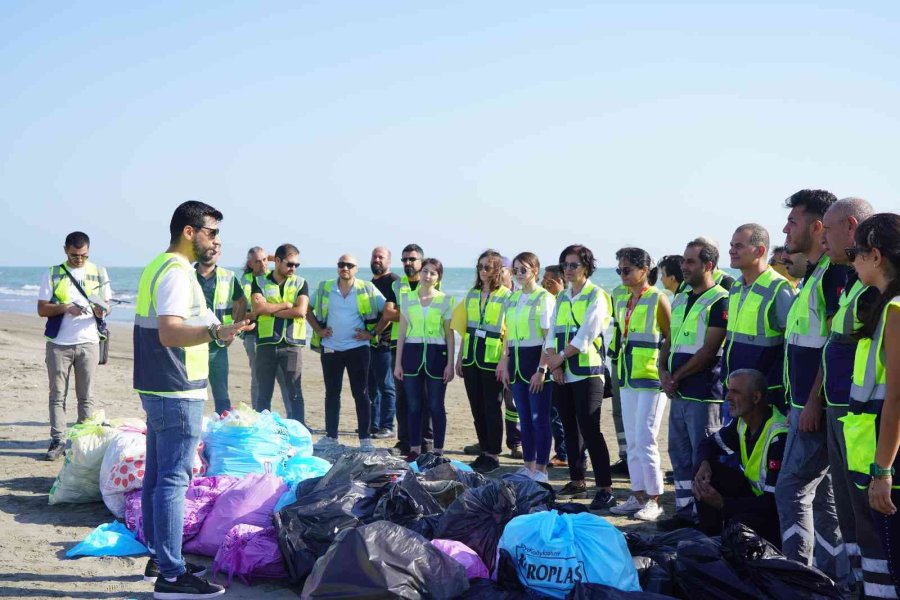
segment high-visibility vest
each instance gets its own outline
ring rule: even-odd
[[[713,277],[713,281],[715,285],[721,285],[722,280],[727,276],[727,273],[721,269],[717,268],[712,273]]]
[[[371,282],[361,280],[356,278],[353,284],[356,295],[357,309],[367,331],[373,332],[379,320],[380,314],[376,300],[377,290]],[[316,294],[314,314],[322,328],[327,328],[327,323],[329,297],[331,292],[337,284],[336,278],[320,282]],[[311,346],[314,351],[321,351],[322,347],[321,338],[317,333],[313,331]]]
[[[248,304],[248,309],[251,303],[250,299],[252,295],[252,284],[255,278],[256,277],[252,271],[242,273],[241,280],[241,284],[243,289],[244,295],[247,300]]]
[[[286,319],[269,315],[258,315],[257,320],[257,328],[258,334],[257,345],[276,344],[283,342],[292,346],[306,347],[307,341],[307,326],[305,318]],[[281,286],[266,276],[257,276],[257,285],[268,303],[276,304],[286,302],[294,306],[298,295],[306,283],[305,279],[299,276],[291,275],[286,278],[282,292]]]
[[[635,389],[651,389],[655,390],[660,388],[658,363],[662,336],[657,317],[657,311],[661,293],[657,288],[649,287],[635,304],[628,324],[628,329],[624,332],[628,303],[632,294],[621,296],[617,299],[615,310],[616,318],[623,330],[619,358],[619,386]]]
[[[524,294],[522,290],[518,290],[510,295],[507,301],[505,320],[507,345],[512,347],[510,354],[512,361],[510,373],[510,381],[530,382],[530,378],[522,374],[522,356],[520,356],[520,347],[538,348],[538,357],[545,340],[545,334],[541,326],[541,318],[543,314],[545,299],[550,297],[550,293],[542,288],[537,288],[534,292],[530,293],[525,301],[524,305],[520,307],[520,300]]]
[[[140,278],[136,303],[133,339],[134,349],[134,389],[140,393],[178,397],[187,396],[187,392],[206,389],[208,373],[208,346],[206,342],[182,348],[163,346],[159,336],[159,316],[157,312],[157,293],[160,280],[171,269],[184,269],[190,280],[190,294],[189,303],[185,308],[190,319],[199,323],[204,321],[207,309],[204,296],[193,269],[184,259],[173,253],[163,253],[156,257],[144,270]]]
[[[235,272],[216,266],[215,271],[216,283],[213,296],[213,304],[212,308],[221,323],[227,325],[233,323],[233,303],[232,298],[235,280]]]
[[[403,275],[399,279],[392,282],[392,290],[397,301],[397,306],[399,307],[402,297],[407,294],[413,293],[417,290],[412,290],[409,280],[408,275]],[[391,349],[396,349],[399,332],[399,327],[392,324],[388,326],[391,327],[390,345]],[[441,283],[439,280],[435,286],[436,290],[441,291]]]
[[[690,291],[676,295],[672,305],[671,328],[671,340],[668,367],[670,374],[676,370],[674,363],[683,364],[704,346],[709,323],[710,311],[713,305],[728,296],[727,291],[719,285],[715,285],[698,297],[688,312],[687,307]],[[717,374],[711,371],[706,373],[697,373],[680,382],[677,396],[685,400],[708,401],[718,401],[712,388],[717,384]],[[717,352],[717,356],[721,356],[722,350],[721,346]]]
[[[463,337],[463,366],[469,366],[474,365],[484,370],[494,370],[499,362],[502,354],[502,335],[505,313],[505,303],[511,292],[508,288],[501,286],[490,293],[482,310],[481,301],[481,290],[473,288],[468,292],[464,300],[466,309],[467,323],[466,333]]]
[[[826,401],[829,406],[847,406],[849,387],[844,381],[852,380],[852,359],[851,352],[855,353],[857,341],[853,334],[862,327],[858,317],[860,299],[870,288],[857,279],[850,288],[843,291],[839,299],[839,307],[832,319],[830,332],[824,348],[822,361],[823,379],[822,387],[825,393]],[[830,392],[835,388],[841,389],[840,398],[833,398]]]
[[[72,270],[64,264],[50,267],[49,281],[52,294],[50,304],[66,304],[73,301],[69,293],[70,280],[66,272]],[[81,283],[83,289],[88,296],[102,296],[103,287],[109,284],[109,279],[105,269],[85,260],[84,267],[84,279]],[[59,315],[59,318],[51,318],[47,321],[44,334],[46,339],[51,340],[55,339],[58,335],[63,315]]]
[[[750,455],[747,455],[746,444],[746,437],[747,425],[743,419],[739,418],[737,426],[739,441],[742,470],[751,487],[751,489],[756,496],[760,496],[766,492],[774,493],[775,488],[766,484],[769,464],[768,457],[769,448],[772,442],[778,435],[787,434],[788,428],[785,423],[785,417],[778,411],[773,409],[771,415],[764,425]]]
[[[870,481],[869,469],[875,458],[881,415],[886,393],[887,374],[885,365],[884,334],[888,311],[900,309],[900,296],[895,296],[885,307],[873,337],[860,339],[856,349],[850,400],[848,414],[842,418],[847,451],[848,468],[851,480],[861,489],[865,489]],[[900,472],[900,462],[896,457],[892,466]],[[893,488],[900,489],[899,481],[895,478]]]
[[[620,325],[617,318],[613,314],[613,330],[611,342],[609,344],[607,354],[617,372],[616,364],[618,360],[621,343],[621,336]],[[610,296],[614,308],[620,296],[626,296],[630,293],[628,288],[625,285],[621,284],[612,289]]]
[[[583,323],[585,314],[589,306],[602,301],[607,309],[607,318],[601,325],[599,334],[590,344],[587,351],[567,358],[565,362],[565,369],[573,375],[581,377],[601,377],[604,373],[603,365],[605,356],[603,332],[608,326],[611,316],[612,302],[608,293],[588,280],[582,289],[577,299],[571,300],[571,289],[564,290],[559,296],[554,327],[556,352],[561,352],[569,345]]]
[[[434,379],[442,379],[448,360],[444,315],[453,308],[453,297],[436,290],[430,304],[426,307],[422,306],[418,293],[404,295],[399,308],[408,320],[407,330],[401,360],[404,375],[416,376],[422,373]]]
[[[785,334],[785,340],[788,345],[811,348],[823,348],[828,336],[828,327],[824,294],[822,286],[824,276],[830,265],[830,260],[828,256],[823,254],[811,275],[803,285],[791,307],[788,317]]]

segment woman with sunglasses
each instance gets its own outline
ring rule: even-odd
[[[539,372],[546,367],[553,373],[554,382],[558,385],[557,406],[563,425],[568,455],[570,481],[556,494],[562,498],[582,498],[587,497],[585,448],[590,457],[597,489],[590,506],[591,510],[609,509],[617,504],[613,496],[608,448],[600,428],[601,405],[604,395],[604,366],[605,354],[603,333],[610,323],[611,300],[608,294],[589,280],[597,265],[590,248],[580,245],[571,245],[561,252],[559,259],[568,287],[558,297]]]
[[[641,248],[621,248],[616,254],[618,265],[617,272],[629,292],[616,297],[615,316],[620,331],[619,370],[620,396],[627,448],[628,467],[632,486],[632,494],[625,503],[612,509],[614,514],[631,515],[640,520],[655,521],[664,513],[657,500],[663,491],[663,482],[657,438],[665,409],[666,396],[661,392],[658,363],[661,343],[670,336],[671,309],[667,296],[654,287],[658,271],[653,265],[650,255]]]
[[[849,475],[859,494],[867,489],[870,514],[887,557],[887,567],[896,592],[900,597],[900,515],[896,512],[900,501],[900,485],[895,485],[896,470],[900,463],[897,456],[900,445],[900,215],[881,212],[860,223],[854,235],[855,246],[845,250],[861,282],[877,289],[879,293],[870,309],[861,315],[861,327],[857,330],[858,344],[856,349],[848,413],[843,419]],[[855,509],[861,504],[854,501]]]
[[[463,378],[472,413],[481,454],[471,464],[474,469],[482,473],[489,473],[499,468],[499,456],[501,449],[503,426],[502,397],[502,384],[496,376],[503,349],[502,334],[504,325],[505,303],[511,292],[501,284],[501,255],[493,250],[486,250],[478,257],[476,280],[464,299],[466,326],[456,367],[456,374]]]
[[[555,304],[555,298],[537,283],[537,279],[540,274],[540,261],[532,252],[522,252],[513,259],[511,271],[519,287],[507,300],[505,322],[507,328],[505,349],[499,365],[498,376],[505,386],[510,387],[519,418],[522,451],[525,467],[529,473],[542,472],[541,479],[545,480],[552,442],[550,423],[550,410],[552,399],[552,383],[545,384],[548,370],[538,371]]]
[[[450,326],[453,309],[453,298],[436,288],[443,275],[443,264],[433,257],[423,260],[416,292],[400,295],[400,319],[396,353],[395,378],[403,383],[408,405],[408,422],[411,450],[406,459],[410,462],[416,459],[421,452],[423,435],[422,420],[423,406],[428,403],[433,426],[435,454],[442,456],[446,432],[447,421],[444,401],[447,384],[454,378],[454,369],[449,357],[453,356],[455,337]]]

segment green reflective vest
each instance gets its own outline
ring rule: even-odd
[[[50,304],[66,304],[73,301],[69,294],[69,286],[70,280],[65,270],[71,271],[71,267],[61,264],[50,268],[49,280],[52,293]],[[109,284],[109,279],[105,269],[85,260],[84,269],[84,279],[82,283],[82,288],[89,297],[94,296],[102,297],[103,288]],[[45,331],[45,338],[49,340],[55,339],[58,335],[59,327],[50,326],[51,321],[48,321]],[[59,315],[58,323],[64,315]]]
[[[629,294],[618,297],[615,308],[615,317],[623,330],[619,356],[619,386],[634,389],[651,389],[656,390],[660,388],[658,363],[662,336],[657,317],[657,310],[661,295],[660,291],[654,287],[649,287],[635,303],[630,318],[626,320],[629,300],[633,297]],[[623,331],[627,322],[627,331]]]
[[[614,370],[617,370],[616,364],[618,360],[621,343],[621,337],[620,324],[613,314],[613,329],[612,338],[608,348],[607,354],[612,362]],[[614,308],[620,296],[626,296],[630,293],[626,285],[621,284],[612,289],[610,296]]]
[[[251,303],[250,299],[252,295],[252,283],[255,278],[254,272],[250,271],[244,273],[241,277],[241,283],[245,298],[247,299],[248,305],[248,309]]]
[[[829,351],[833,344],[842,344],[855,346],[857,342],[853,333],[861,328],[861,323],[858,317],[859,311],[858,303],[862,295],[866,293],[870,288],[857,279],[849,290],[845,289],[839,299],[839,308],[832,319],[830,332],[823,351],[823,359],[822,363],[823,377],[822,387],[825,393],[826,401],[829,406],[847,406],[843,401],[835,404],[829,396],[829,391],[831,387],[831,379],[834,375],[830,372],[828,359]]]
[[[414,376],[423,372],[430,377],[436,379],[443,379],[443,369],[447,360],[446,354],[447,346],[444,315],[452,309],[453,297],[435,289],[432,300],[427,307],[423,307],[418,293],[411,293],[404,295],[399,308],[408,321],[402,359],[404,374]],[[442,353],[442,366],[439,371],[429,358],[433,358],[435,352]],[[414,364],[415,368],[410,367]]]
[[[728,274],[721,269],[717,268],[713,272],[713,281],[715,285],[721,285],[722,281]]]
[[[791,307],[788,317],[785,333],[785,341],[789,345],[812,348],[823,348],[828,335],[828,327],[824,295],[822,285],[824,276],[830,265],[830,260],[828,256],[823,254],[811,275],[802,287]]]
[[[782,286],[789,285],[788,281],[769,266],[754,282],[745,295],[742,288],[746,285],[738,279],[729,294],[726,340],[761,347],[778,347],[784,343],[784,333],[771,327],[768,318],[769,311],[774,304],[778,292]]]
[[[367,331],[373,332],[378,322],[380,314],[376,300],[377,290],[371,282],[361,280],[357,278],[353,282],[357,303],[357,309]],[[329,298],[331,292],[337,284],[336,278],[320,282],[316,295],[314,313],[321,327],[326,329],[327,325]],[[322,348],[321,337],[313,331],[311,346],[313,350],[319,352]]]
[[[604,373],[604,344],[603,331],[608,327],[612,310],[612,302],[608,293],[588,280],[575,300],[570,299],[571,290],[567,289],[560,294],[556,311],[556,319],[554,325],[556,351],[561,352],[568,346],[582,325],[587,308],[594,303],[602,302],[606,309],[607,317],[601,325],[600,333],[591,343],[587,351],[565,359],[565,370],[578,377],[601,377]]]
[[[499,362],[502,354],[502,337],[505,313],[505,303],[511,292],[508,288],[501,286],[490,293],[483,307],[481,303],[481,290],[474,288],[470,289],[464,300],[467,318],[467,325],[465,334],[463,338],[463,366],[469,366],[474,365],[484,370],[494,370]]]
[[[512,347],[512,351],[515,356],[515,373],[510,373],[510,381],[530,381],[521,374],[521,363],[519,352],[519,347],[542,347],[545,340],[545,333],[541,326],[541,318],[543,314],[545,298],[550,297],[549,292],[542,288],[537,288],[533,293],[529,294],[523,306],[518,306],[524,293],[522,290],[518,290],[510,295],[507,301],[505,318],[507,345]]]
[[[709,323],[710,311],[713,305],[728,296],[728,292],[719,285],[715,285],[699,296],[691,307],[690,311],[686,311],[690,292],[681,293],[676,296],[672,304],[670,353],[668,359],[668,369],[671,374],[675,369],[673,363],[677,354],[695,355],[704,346]],[[677,396],[684,400],[711,401],[709,394],[701,394],[707,397],[693,397],[699,390],[693,390],[690,385],[682,385]],[[722,350],[721,345],[717,352],[717,356],[721,356]]]
[[[217,317],[221,323],[227,325],[233,323],[233,303],[232,298],[235,281],[235,276],[234,272],[217,266],[215,269],[216,283],[213,296],[213,309]]]
[[[307,326],[305,318],[286,319],[269,315],[258,315],[257,320],[257,345],[285,343],[292,346],[305,347],[307,343]],[[281,286],[266,276],[257,276],[257,285],[268,303],[275,304],[286,302],[294,306],[298,295],[306,283],[305,279],[299,276],[291,275],[285,280],[282,293]]]
[[[737,427],[738,431],[742,470],[749,483],[754,494],[759,497],[766,492],[774,493],[775,488],[766,484],[768,472],[768,450],[775,437],[781,434],[787,434],[788,428],[785,424],[785,417],[777,410],[773,409],[772,414],[763,427],[750,455],[747,455],[746,445],[746,436],[747,426],[743,419],[739,419]]]

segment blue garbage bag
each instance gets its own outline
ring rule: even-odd
[[[268,412],[263,412],[248,426],[241,420],[227,418],[211,423],[204,437],[205,451],[209,464],[206,475],[227,475],[242,477],[250,473],[282,475],[290,448],[290,435],[287,427],[279,422],[280,417]]]
[[[608,585],[624,591],[641,591],[638,576],[624,537],[620,531],[601,517],[589,513],[565,514],[552,510],[515,517],[507,524],[499,541],[498,548],[507,552],[512,556],[519,581],[529,589],[556,598],[564,599],[577,583],[596,583]]]
[[[325,475],[332,466],[328,461],[318,457],[296,455],[287,460],[283,467],[282,477],[289,486],[304,480]]]
[[[133,532],[127,529],[125,525],[117,520],[111,523],[103,524],[95,529],[81,542],[66,552],[66,557],[71,558],[79,556],[127,556],[144,554],[149,551],[144,545],[137,541]]]
[[[286,429],[288,436],[288,442],[294,449],[294,456],[312,457],[313,453],[313,447],[312,436],[310,432],[303,424],[295,420],[282,418],[278,413],[272,413],[272,417],[276,423],[281,425]]]

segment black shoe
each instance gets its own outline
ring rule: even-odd
[[[486,456],[482,454],[477,457],[477,458],[473,460],[468,463],[470,467],[474,470],[478,470],[476,469],[482,464],[485,457]]]
[[[617,500],[611,493],[603,489],[597,491],[589,507],[591,511],[596,511],[607,510],[617,505]]]
[[[385,439],[390,438],[394,436],[394,430],[389,428],[379,429],[373,433],[372,437],[376,439]]]
[[[173,582],[167,581],[164,577],[160,577],[155,584],[153,598],[159,600],[188,600],[208,598],[222,595],[226,592],[223,586],[212,584],[205,580],[189,573],[184,573]]]
[[[404,456],[408,455],[411,450],[410,444],[400,441],[398,441],[392,448],[392,450],[397,450],[399,455]]]
[[[556,494],[557,497],[563,499],[582,499],[587,497],[587,490],[586,485],[584,482],[577,484],[573,482],[569,482],[560,490]]]
[[[145,569],[143,579],[148,582],[155,583],[160,575],[158,564],[155,559],[150,558]],[[200,565],[196,565],[185,561],[185,565],[187,572],[197,577],[202,577],[206,575],[207,571],[207,567]]]
[[[469,455],[480,455],[482,451],[481,452],[480,444],[476,443],[472,445],[465,446],[463,450],[464,454]]]
[[[523,453],[519,447],[510,450],[509,455],[510,458],[520,460],[524,458],[524,457]]]
[[[673,471],[670,470],[665,472],[664,478],[665,482],[666,483],[670,485],[674,485],[674,475]]]
[[[433,444],[433,440],[425,439],[424,438],[422,446],[422,454],[433,452],[434,447]]]
[[[59,459],[64,455],[66,446],[64,441],[52,441],[50,446],[48,450],[45,455],[45,461],[54,461]]]
[[[610,465],[610,470],[612,475],[628,476],[629,474],[627,461],[621,459]]]
[[[499,469],[500,465],[499,460],[488,455],[482,455],[481,463],[477,466],[472,467],[474,470],[482,474],[489,474]]]

